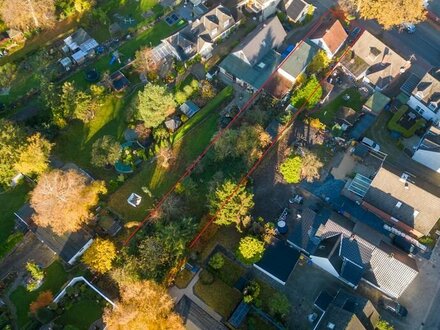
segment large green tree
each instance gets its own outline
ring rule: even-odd
[[[283,176],[284,180],[288,183],[296,183],[300,182],[301,178],[301,174],[302,160],[300,156],[296,155],[291,155],[293,156],[289,156],[281,165],[280,168],[280,172]]]
[[[150,279],[154,279],[158,281],[162,280],[168,266],[172,260],[172,258],[169,254],[167,250],[164,242],[159,237],[155,236],[149,236],[144,238],[139,242],[138,249],[138,254],[136,259],[137,263],[137,270],[142,278]]]
[[[328,67],[329,63],[330,65],[330,60],[326,54],[324,50],[319,50],[317,54],[315,55],[310,63],[307,68],[307,72],[312,73],[317,73]]]
[[[112,165],[119,159],[121,152],[121,147],[119,143],[115,139],[115,138],[109,135],[105,135],[96,140],[92,145],[91,162],[94,166],[103,167],[108,165]]]
[[[172,114],[175,110],[176,105],[173,96],[164,86],[156,85],[150,83],[145,86],[144,90],[139,92],[138,97],[138,107],[137,109],[139,118],[144,122],[146,127],[157,127],[164,121],[166,117]]]
[[[315,75],[312,75],[306,82],[296,89],[291,99],[291,102],[294,107],[298,109],[305,107],[306,109],[310,109],[314,107],[320,100],[323,92],[322,87],[319,82]]]
[[[216,218],[215,223],[221,225],[226,225],[235,224],[238,230],[242,231],[244,224],[249,216],[250,211],[254,205],[253,194],[247,190],[244,185],[239,186],[231,180],[227,180],[216,188],[209,198],[209,205],[211,214],[216,214]]]
[[[0,184],[4,186],[8,186],[10,184],[11,180],[17,173],[14,166],[18,163],[20,156],[21,152],[23,143],[26,137],[25,133],[22,128],[14,124],[10,121],[4,119],[0,119]]]

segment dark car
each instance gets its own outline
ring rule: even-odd
[[[407,309],[402,305],[396,301],[389,298],[383,295],[380,301],[380,305],[385,309],[398,316],[402,317],[406,317],[408,313]]]

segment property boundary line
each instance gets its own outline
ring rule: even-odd
[[[359,35],[351,44],[347,46],[343,53],[337,60],[331,69],[320,82],[319,86],[316,87],[308,97],[302,106],[295,112],[290,120],[272,141],[270,145],[266,149],[260,157],[247,173],[243,176],[237,185],[235,189],[221,205],[214,215],[211,216],[209,220],[192,241],[189,245],[190,249],[194,247],[204,233],[208,228],[215,220],[222,209],[235,195],[239,189],[248,179],[258,167],[273,147],[283,136],[291,127],[295,120],[305,109],[307,102],[311,99],[321,86],[321,83],[327,79],[334,71],[340,62],[347,54],[351,50],[352,46],[360,37],[363,34],[364,30],[363,28]]]
[[[244,105],[227,126],[218,132],[208,145],[196,159],[190,164],[182,175],[178,179],[174,185],[165,193],[139,225],[135,229],[124,242],[123,245],[127,245],[136,234],[162,205],[175,189],[179,183],[180,183],[190,174],[212,147],[234,123],[239,118],[241,114],[249,108],[264,89],[264,88],[277,71],[287,60],[312,33],[316,31],[321,24],[323,19],[330,14],[330,10],[326,10],[321,16],[311,29],[307,33],[296,45],[294,49],[289,54],[277,67],[263,84]]]

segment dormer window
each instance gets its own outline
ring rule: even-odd
[[[415,96],[420,100],[423,99],[424,96],[422,91],[417,91]]]
[[[431,110],[435,111],[437,107],[437,104],[433,102],[430,102],[428,106],[430,110]]]

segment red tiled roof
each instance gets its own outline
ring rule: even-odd
[[[325,43],[332,53],[335,53],[348,36],[345,30],[339,20],[334,20],[330,27],[328,27],[328,24],[323,23],[313,34],[310,39],[318,39],[322,38]]]

